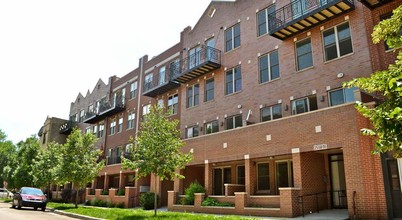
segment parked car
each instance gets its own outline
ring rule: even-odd
[[[16,207],[20,209],[22,207],[33,207],[36,211],[39,207],[43,211],[47,210],[46,209],[47,200],[46,196],[42,191],[41,189],[29,187],[22,187],[19,192],[15,193],[12,200],[12,208],[16,208]]]
[[[9,191],[5,188],[0,188],[0,198],[11,198],[13,197],[13,193]]]

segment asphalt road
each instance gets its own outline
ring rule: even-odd
[[[39,210],[39,208],[36,212],[33,208],[27,207],[22,207],[22,209],[15,209],[11,208],[11,204],[7,203],[0,203],[0,220],[72,220],[77,218],[72,218],[65,216],[59,215],[49,211],[45,211],[45,212]]]

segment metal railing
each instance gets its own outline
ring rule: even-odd
[[[309,14],[315,10],[320,8],[324,9],[335,3],[333,2],[338,2],[341,0],[296,0],[284,6],[269,14],[269,32],[271,33],[286,24],[304,16],[305,15]],[[348,2],[353,5],[353,0],[342,0]]]
[[[319,213],[320,207],[320,203],[319,201],[320,197],[327,197],[329,194],[329,198],[332,198],[334,197],[334,194],[338,196],[336,197],[335,198],[337,199],[339,206],[335,208],[345,208],[347,207],[344,201],[345,199],[346,201],[346,191],[344,190],[337,190],[335,191],[328,191],[315,193],[302,195],[297,198],[299,198],[299,202],[301,205],[303,218],[305,215],[305,203],[306,197],[308,197],[314,199],[314,205],[317,211],[317,213]]]
[[[180,71],[181,73],[185,73],[189,71],[198,67],[208,61],[213,62],[219,64],[221,63],[221,51],[217,49],[212,47],[206,46],[193,54],[181,60],[180,65]]]
[[[146,92],[163,85],[171,81],[176,77],[180,75],[180,66],[178,62],[175,66],[175,64],[170,65],[167,75],[166,72],[167,71],[160,73],[154,74],[151,81],[145,81],[144,84],[144,92]]]

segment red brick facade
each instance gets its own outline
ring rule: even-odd
[[[258,14],[274,4],[277,11],[291,1],[253,0],[239,0],[232,2],[212,1],[194,28],[187,27],[180,34],[180,42],[150,60],[145,56],[140,59],[138,68],[120,78],[113,75],[109,81],[109,99],[113,100],[114,94],[125,91],[125,106],[115,114],[102,118],[88,126],[105,125],[104,156],[110,163],[119,151],[123,152],[131,137],[136,137],[144,112],[144,105],[161,103],[167,108],[172,102],[172,95],[178,95],[177,112],[170,117],[180,120],[181,137],[187,143],[182,152],[193,152],[194,160],[180,171],[186,178],[181,180],[158,182],[155,190],[161,197],[161,205],[167,205],[170,210],[249,215],[293,217],[323,209],[340,208],[348,209],[349,216],[364,219],[389,219],[384,191],[383,170],[380,156],[371,154],[375,141],[360,134],[360,129],[370,126],[369,121],[358,113],[351,102],[331,107],[331,92],[342,88],[342,83],[357,77],[369,76],[373,71],[382,70],[395,60],[395,53],[386,50],[383,44],[373,45],[370,34],[382,15],[389,13],[402,2],[398,0],[370,10],[359,1],[353,1],[354,8],[338,16],[328,17],[316,25],[281,41],[268,33],[258,37]],[[154,189],[153,176],[133,181],[134,171],[123,170],[118,163],[106,166],[93,184],[93,188],[109,189],[113,181],[118,181],[118,188],[133,187],[130,191],[136,199],[143,190]],[[350,34],[351,52],[326,62],[323,31],[334,30],[347,23]],[[214,48],[221,51],[217,66],[208,71],[204,72],[208,65],[186,66],[182,63],[192,61],[188,57],[195,49],[207,51],[207,41],[214,38]],[[260,84],[260,58],[274,51],[278,52],[279,76],[275,79]],[[310,38],[312,67],[297,71],[296,42]],[[206,194],[197,194],[194,206],[180,205],[179,199],[190,184],[197,181],[206,188]],[[181,79],[173,77],[149,89],[148,84],[159,79],[161,73],[170,74],[172,63],[179,59],[182,77],[186,73],[188,78],[179,84]],[[315,98],[317,108],[301,114],[295,114],[295,100],[311,96]],[[281,118],[261,123],[261,109],[274,105],[281,105]],[[227,39],[234,25],[240,25],[240,42],[237,48],[226,51]],[[232,85],[237,91],[227,95],[227,86],[231,84],[228,71],[237,67],[241,72],[241,83]],[[235,207],[205,207],[200,204],[208,196],[222,202],[232,202]],[[213,79],[213,99],[206,101],[206,81]],[[374,100],[370,95],[359,91],[354,94],[354,99],[366,102]],[[230,116],[241,116],[241,126],[230,130]],[[217,121],[217,133],[207,134],[206,123]],[[122,118],[123,130],[111,134],[113,121],[117,123]],[[193,126],[198,127],[198,136],[190,132],[194,137],[188,138],[187,130]],[[134,82],[138,83],[135,97],[130,98],[131,86]],[[128,127],[129,114],[135,114],[133,127]],[[134,203],[118,198],[128,208]],[[314,108],[312,102],[305,108]],[[199,93],[190,97],[197,89]],[[113,200],[113,195],[107,198]]]

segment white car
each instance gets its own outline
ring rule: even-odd
[[[0,188],[0,198],[11,198],[13,197],[13,193],[12,193],[5,188]]]

